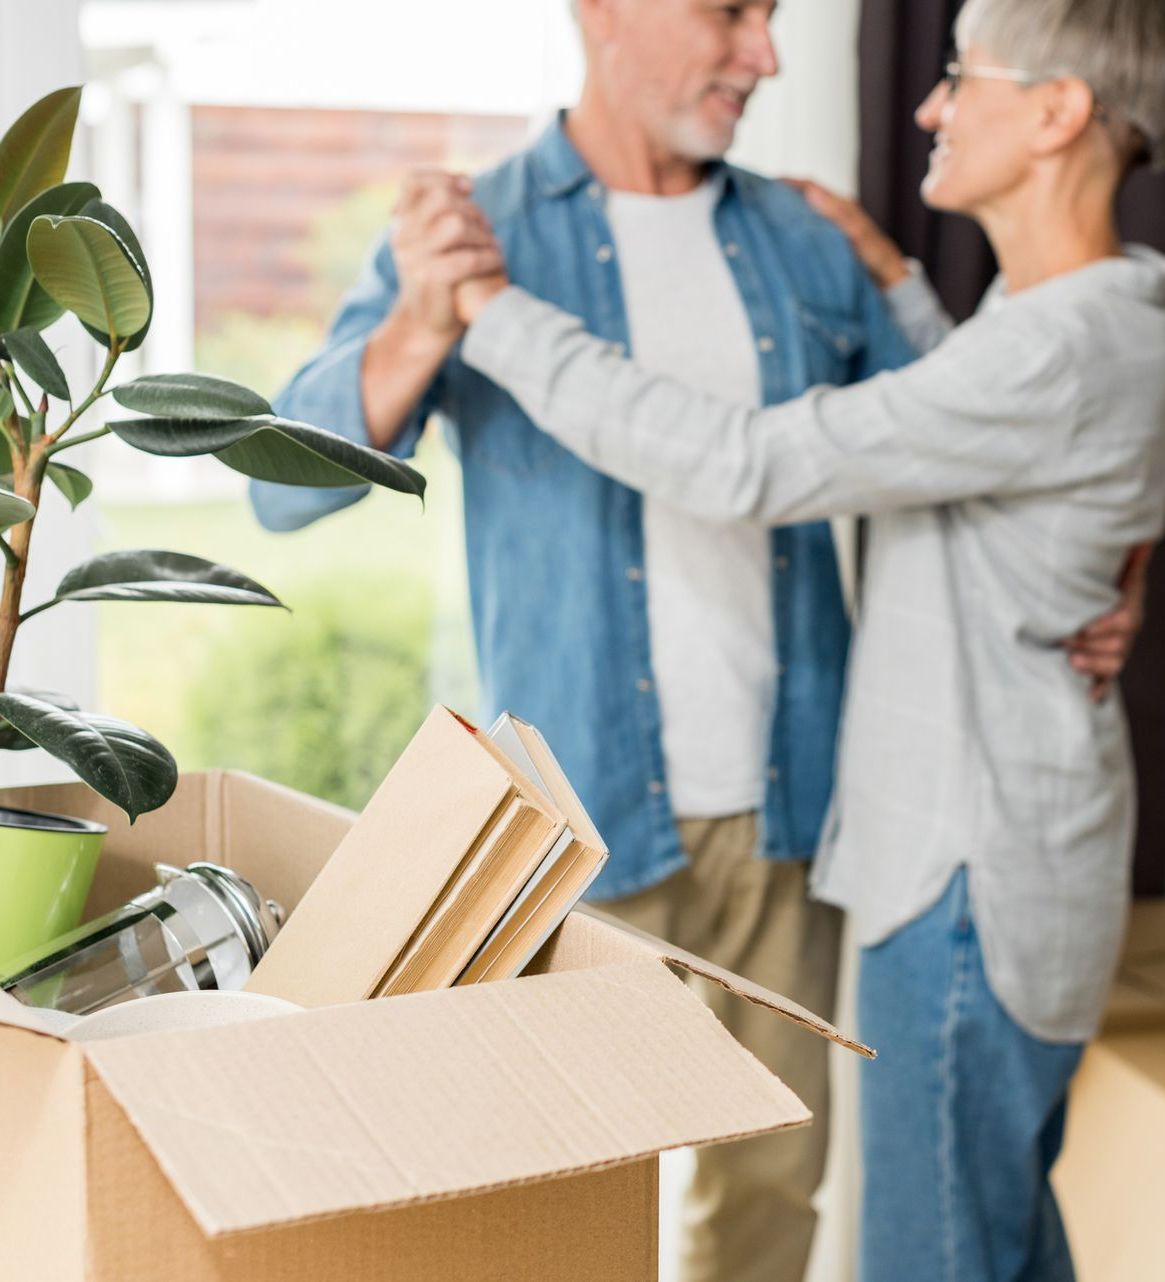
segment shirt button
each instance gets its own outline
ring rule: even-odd
[[[767,335],[759,338],[757,342],[757,346],[758,350],[764,353],[768,353],[773,351],[775,346],[773,338]]]
[[[641,567],[632,565],[628,567],[626,571],[626,576],[629,581],[634,582],[640,582],[643,578],[643,572]]]
[[[649,793],[656,796],[662,794],[664,790],[664,786],[662,782],[658,780],[652,780],[648,786]]]
[[[637,690],[642,693],[649,693],[652,688],[652,681],[646,678],[641,678],[637,680],[636,685]]]
[[[601,185],[597,182],[590,182],[587,187],[587,195],[592,199],[598,199],[602,193]]]
[[[739,246],[734,242],[725,242],[723,247],[725,255],[730,258],[733,258],[737,256],[739,252]]]
[[[611,348],[614,353],[621,357],[626,354],[626,345],[621,342],[616,342],[611,344]]]
[[[613,250],[610,245],[604,244],[599,247],[596,252],[596,260],[601,263],[607,263],[613,258]]]
[[[837,350],[844,355],[849,353],[850,349],[850,342],[848,338],[843,335],[836,338],[835,343]]]
[[[778,676],[782,676],[786,674],[787,668],[785,664],[779,662],[776,667],[776,672]]]
[[[789,567],[789,560],[787,556],[782,555],[778,555],[775,559],[774,563],[777,570],[782,572],[787,570]]]
[[[773,782],[776,782],[780,776],[780,770],[774,766],[769,768],[768,772],[768,779]]]

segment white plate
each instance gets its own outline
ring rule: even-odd
[[[273,1017],[303,1009],[297,1004],[273,996],[236,991],[202,990],[162,994],[126,1001],[80,1018],[63,1033],[71,1040],[82,1042],[153,1032],[203,1028]]]

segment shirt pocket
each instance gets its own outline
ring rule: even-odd
[[[841,385],[849,383],[854,359],[867,347],[867,333],[864,324],[852,315],[802,301],[798,303],[798,312],[805,338],[804,343],[808,385],[830,384]]]

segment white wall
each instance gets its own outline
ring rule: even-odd
[[[764,173],[811,177],[848,192],[856,187],[857,157],[857,34],[860,0],[785,0],[779,9],[773,28],[781,70],[777,77],[758,88],[739,132],[733,158]]]
[[[0,0],[0,129],[4,129],[34,101],[55,88],[80,82],[82,57],[78,29],[79,0]],[[63,606],[31,621],[19,634],[9,686],[68,692],[84,707],[93,707],[96,689],[96,620],[92,607]],[[65,571],[94,552],[97,516],[91,501],[73,515],[55,489],[47,485],[41,513],[35,528],[24,599],[29,605],[50,595]],[[90,340],[68,319],[51,328],[46,337],[57,353],[74,389],[90,386],[94,375]],[[68,770],[42,752],[0,753],[0,782],[7,784],[68,778]],[[84,172],[83,157],[74,153],[73,172]],[[78,463],[84,447],[66,461]]]

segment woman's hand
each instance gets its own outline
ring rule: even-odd
[[[498,271],[486,276],[470,278],[459,284],[455,292],[455,308],[460,323],[467,328],[491,299],[508,286],[510,282],[503,263]]]
[[[896,244],[879,227],[858,203],[841,196],[810,180],[785,179],[790,185],[801,191],[812,208],[837,225],[850,241],[856,253],[882,290],[888,289],[904,280],[909,274],[906,259]]]
[[[1118,583],[1122,600],[1115,609],[1088,625],[1077,634],[1064,642],[1074,669],[1092,680],[1091,691],[1093,699],[1100,702],[1107,696],[1126,664],[1143,624],[1148,566],[1155,546],[1148,543],[1134,546],[1130,552]]]

